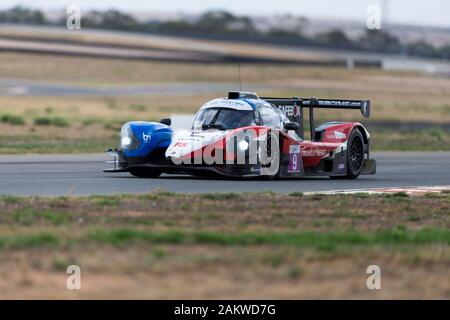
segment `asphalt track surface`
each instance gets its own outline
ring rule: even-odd
[[[450,185],[450,152],[421,153],[417,152],[381,152],[371,154],[378,162],[378,173],[373,176],[362,176],[356,180],[331,180],[327,178],[315,178],[288,180],[270,180],[252,179],[240,180],[202,179],[184,175],[164,175],[157,179],[149,179],[135,178],[126,173],[114,174],[101,172],[104,168],[110,166],[103,161],[110,159],[107,155],[26,155],[22,156],[10,155],[0,156],[0,195],[39,195],[44,196],[67,195],[115,194],[128,193],[146,193],[158,188],[174,192],[187,193],[220,192],[253,192],[257,191],[290,192],[297,192],[343,190],[392,187],[402,187]]]

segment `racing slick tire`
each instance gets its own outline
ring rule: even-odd
[[[330,176],[330,178],[335,179],[356,179],[360,174],[364,166],[364,140],[360,130],[355,128],[351,132],[347,144],[347,171],[346,175],[342,176]]]
[[[136,177],[143,178],[158,178],[161,174],[161,172],[156,170],[145,168],[130,168],[129,171],[130,174]]]

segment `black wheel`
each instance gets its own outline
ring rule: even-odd
[[[156,178],[160,176],[161,174],[162,173],[153,169],[143,168],[130,168],[129,171],[130,174],[136,177],[143,178]]]
[[[349,137],[347,144],[347,174],[344,176],[335,176],[329,178],[338,179],[356,179],[360,174],[363,168],[364,164],[364,139],[359,129],[353,129]]]

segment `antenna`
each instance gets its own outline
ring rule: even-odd
[[[238,68],[239,80],[239,91],[243,90],[242,89],[241,86],[241,66],[242,65],[238,64]]]

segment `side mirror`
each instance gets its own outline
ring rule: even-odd
[[[160,120],[160,124],[161,123],[166,125],[169,126],[171,125],[171,119],[169,118],[164,118]]]
[[[292,130],[296,131],[295,130],[299,129],[299,124],[296,122],[288,122],[284,123],[284,128],[289,131]]]

